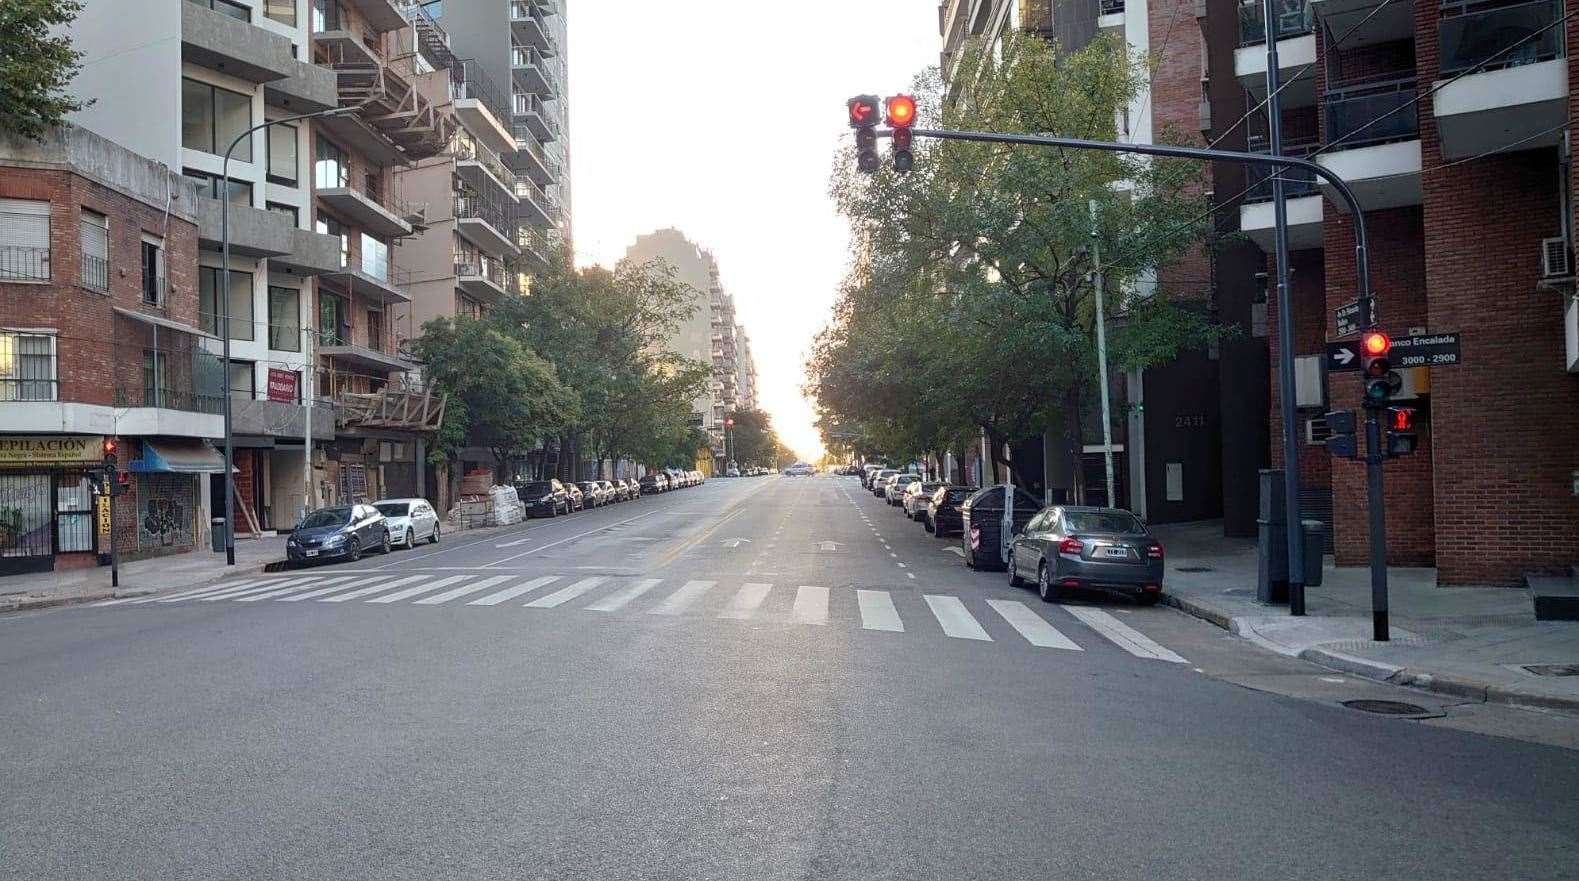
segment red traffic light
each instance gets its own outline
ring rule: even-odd
[[[1362,349],[1365,355],[1375,357],[1384,356],[1389,353],[1391,345],[1389,337],[1381,331],[1367,331],[1362,338]]]
[[[105,438],[102,442],[102,454],[108,456],[112,456],[116,454],[118,449],[117,441],[112,438]]]
[[[886,99],[886,120],[889,127],[906,128],[913,125],[916,117],[916,102],[914,97],[909,95],[895,95]]]
[[[879,122],[879,107],[877,97],[872,95],[862,95],[847,100],[847,106],[850,127],[859,128],[874,126]]]
[[[1389,408],[1389,416],[1387,428],[1392,431],[1406,432],[1414,430],[1416,412],[1415,408],[1406,407]]]
[[[731,418],[726,418],[725,423],[724,422],[726,428],[733,427],[735,421]]]

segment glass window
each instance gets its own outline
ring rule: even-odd
[[[55,337],[49,334],[34,334],[5,331],[0,333],[0,401],[51,401],[56,399]]]
[[[361,267],[364,272],[376,278],[385,280],[389,280],[389,248],[386,243],[364,232],[361,236],[360,242],[361,248]]]
[[[348,155],[334,144],[319,136],[316,140],[314,174],[314,186],[319,189],[327,189],[347,187],[349,183],[350,171]]]
[[[1067,511],[1063,517],[1069,532],[1096,532],[1126,534],[1141,534],[1145,532],[1144,527],[1130,514],[1123,512],[1095,512]]]
[[[50,202],[41,200],[0,199],[0,279],[27,279],[46,280],[50,279],[49,256],[50,247],[49,228]]]
[[[272,182],[294,186],[298,178],[298,129],[290,125],[281,124],[269,127],[268,133],[267,179]]]
[[[250,22],[250,8],[234,0],[188,0],[198,5],[210,9],[237,20]]]
[[[294,27],[297,21],[296,8],[296,0],[263,0],[263,15],[267,18],[286,25]]]
[[[255,367],[254,362],[247,361],[231,360],[229,374],[229,388],[233,397],[238,398],[251,399],[255,397]]]
[[[151,349],[145,349],[143,355],[143,368],[144,406],[158,406],[169,397],[168,357],[166,353]]]
[[[301,350],[300,307],[300,291],[294,288],[270,285],[269,290],[269,348],[276,350],[297,352]]]
[[[345,298],[319,291],[319,307],[318,326],[321,345],[332,346],[348,344],[350,335],[350,313]]]
[[[336,236],[340,241],[340,263],[341,267],[349,266],[349,235],[344,226],[333,218],[320,218],[315,221],[315,229],[318,233]]]
[[[149,305],[163,306],[166,283],[165,262],[162,243],[145,237],[141,245],[141,285],[143,302]]]
[[[252,304],[252,273],[231,270],[229,274],[230,339],[254,340],[254,320]],[[218,296],[220,269],[213,267],[199,267],[200,293],[200,327],[217,336],[219,332],[220,306]]]
[[[267,210],[286,215],[290,217],[293,226],[299,226],[299,210],[297,207],[281,203],[273,202],[266,203]]]
[[[182,176],[197,184],[199,195],[217,199],[227,193],[232,204],[251,206],[252,202],[253,185],[247,181],[230,178],[227,186],[223,176],[185,168]]]
[[[81,215],[80,234],[82,253],[82,286],[99,291],[107,291],[109,283],[108,262],[108,220],[106,216],[84,208]]]
[[[222,155],[236,137],[251,127],[251,96],[216,87],[191,79],[183,79],[182,94],[182,142],[184,147],[216,155]],[[245,162],[253,161],[250,136],[237,145],[231,154],[234,159]]]

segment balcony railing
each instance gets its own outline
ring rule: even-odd
[[[1268,201],[1273,198],[1273,167],[1256,165],[1248,168],[1247,181],[1250,185],[1244,199],[1246,203]],[[1314,173],[1306,169],[1285,168],[1282,173],[1285,197],[1290,199],[1313,194],[1318,191]],[[1306,157],[1320,147],[1319,140],[1308,140],[1285,143],[1282,156]],[[1252,139],[1250,146],[1251,152],[1269,153],[1266,144]]]
[[[113,396],[114,405],[118,407],[152,407],[217,415],[223,411],[224,370],[222,357],[203,351],[142,348],[133,341],[123,341],[114,346],[118,363],[125,369],[118,371]],[[130,366],[140,364],[140,370]]]
[[[46,247],[0,246],[0,280],[48,280],[50,276],[50,249]]]
[[[535,68],[547,83],[550,91],[557,96],[563,94],[558,84],[558,77],[548,58],[534,47],[517,46],[512,47],[512,67],[517,68]]]
[[[1313,28],[1313,15],[1308,0],[1279,0],[1275,3],[1276,15],[1276,37],[1280,40],[1311,33]],[[1240,45],[1246,46],[1264,43],[1266,36],[1263,3],[1259,0],[1242,0],[1239,9]]]
[[[1125,4],[1124,0],[1100,0],[1099,7],[1099,14],[1104,15],[1124,13],[1125,9]]]
[[[488,223],[503,234],[508,235],[511,215],[505,209],[503,203],[483,198],[475,194],[462,194],[456,196],[454,202],[454,213],[457,218],[481,220]]]
[[[509,117],[509,105],[504,93],[484,72],[480,63],[473,59],[463,59],[456,62],[455,66],[450,69],[451,93],[453,99],[476,99],[503,124]]]
[[[1554,59],[1565,56],[1564,28],[1555,24],[1564,12],[1558,0],[1539,0],[1532,2],[1503,5],[1481,2],[1442,3],[1439,20],[1440,70],[1444,77],[1485,64],[1488,70],[1520,66]]]
[[[101,291],[107,291],[109,286],[109,271],[107,259],[84,253],[82,259],[82,285],[93,290]]]
[[[483,165],[500,183],[508,186],[515,176],[507,167],[495,152],[478,143],[468,131],[458,130],[452,145],[452,149],[457,159],[476,161]]]
[[[1323,100],[1326,117],[1326,137],[1329,144],[1341,141],[1344,149],[1416,138],[1419,131],[1417,109],[1411,105],[1417,94],[1416,81],[1413,77],[1354,83],[1328,89]]]
[[[513,290],[510,273],[502,262],[486,255],[465,252],[454,255],[454,266],[456,275],[464,277],[482,277],[507,290]]]

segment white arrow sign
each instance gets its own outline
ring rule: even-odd
[[[1345,367],[1357,357],[1354,352],[1346,347],[1337,349],[1333,356],[1334,360]]]
[[[735,548],[744,543],[750,543],[750,539],[736,538],[732,538],[721,542],[722,545],[729,548]]]
[[[818,543],[819,550],[824,551],[833,551],[837,549],[838,545],[835,541],[825,540]]]

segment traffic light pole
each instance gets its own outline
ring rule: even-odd
[[[1383,439],[1378,417],[1381,407],[1367,400],[1365,404],[1366,466],[1369,519],[1369,559],[1370,563],[1373,625],[1373,640],[1389,641],[1388,587],[1386,561],[1385,514],[1383,488],[1383,462],[1384,458]]]

